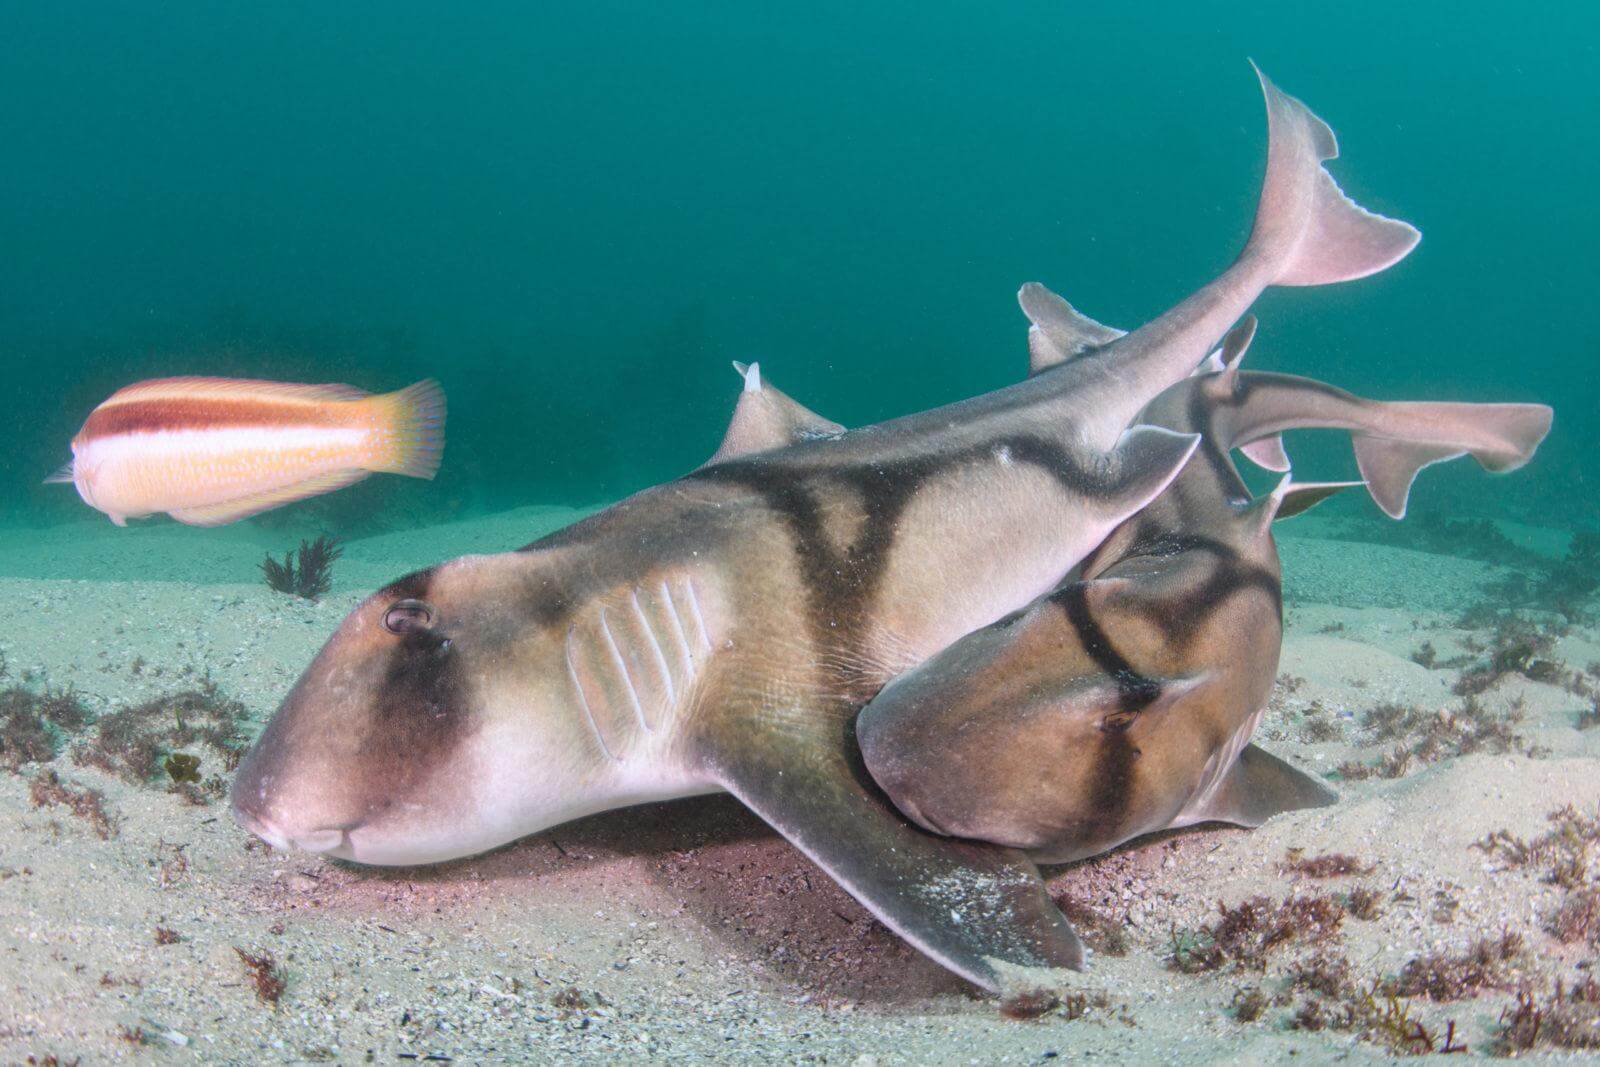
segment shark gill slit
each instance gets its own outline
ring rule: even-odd
[[[625,688],[640,728],[648,733],[651,729],[646,720],[642,701],[625,659],[610,627],[605,609],[603,606],[599,613],[601,631],[608,649],[612,663]]]
[[[663,650],[649,618],[640,603],[639,593],[636,588],[632,593],[630,599],[634,613],[651,649],[659,672],[669,705],[676,703],[676,695],[673,678]]]
[[[600,728],[592,708],[591,703],[575,661],[574,653],[577,636],[575,627],[569,629],[566,638],[565,657],[569,678],[578,697],[578,702],[583,712],[584,719],[604,756],[612,762],[620,762],[619,757],[613,752]]]
[[[693,672],[693,656],[678,608],[667,581],[663,579],[660,588],[663,600],[680,655],[686,688]]]

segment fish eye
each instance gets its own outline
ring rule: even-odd
[[[433,608],[421,600],[407,599],[395,603],[386,612],[383,618],[383,626],[392,633],[401,635],[426,628],[431,622],[433,615]]]

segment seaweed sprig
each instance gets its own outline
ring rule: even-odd
[[[268,553],[260,565],[266,584],[275,591],[315,601],[331,589],[331,572],[333,564],[342,554],[343,549],[338,540],[327,535],[320,535],[313,541],[302,540],[297,551],[287,552],[281,562]]]

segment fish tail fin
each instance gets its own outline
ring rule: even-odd
[[[75,460],[70,460],[44,479],[42,484],[66,484],[75,482]]]
[[[1376,433],[1356,433],[1353,444],[1358,466],[1375,502],[1392,518],[1404,518],[1410,486],[1422,467],[1469,454],[1486,470],[1497,473],[1515,470],[1525,464],[1550,430],[1553,414],[1549,406],[1530,404],[1418,403],[1383,404],[1387,418],[1395,429],[1409,428],[1405,437]]]
[[[430,479],[436,474],[442,457],[446,411],[445,395],[437,380],[427,379],[397,391],[372,397],[359,402],[371,406],[374,411],[375,441],[374,458],[366,465],[369,470]]]
[[[1300,101],[1282,92],[1256,67],[1270,117],[1268,163],[1254,228],[1246,252],[1276,265],[1270,283],[1282,286],[1311,286],[1356,279],[1381,271],[1404,257],[1420,241],[1420,232],[1408,223],[1371,213],[1349,200],[1321,163],[1339,156],[1335,133]]]

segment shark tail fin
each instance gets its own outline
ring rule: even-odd
[[[1300,101],[1280,91],[1256,68],[1265,97],[1269,119],[1269,148],[1267,169],[1255,224],[1247,251],[1278,265],[1271,283],[1282,286],[1311,286],[1356,279],[1381,271],[1404,257],[1420,241],[1420,232],[1405,222],[1370,213],[1349,199],[1321,164],[1339,155],[1334,132]]]
[[[1358,466],[1375,502],[1393,519],[1405,517],[1409,490],[1418,472],[1425,466],[1470,454],[1486,470],[1498,473],[1514,470],[1525,464],[1550,430],[1553,411],[1544,405],[1529,404],[1423,403],[1388,404],[1398,426],[1412,425],[1427,433],[1405,438],[1367,433],[1356,433],[1353,444]]]

